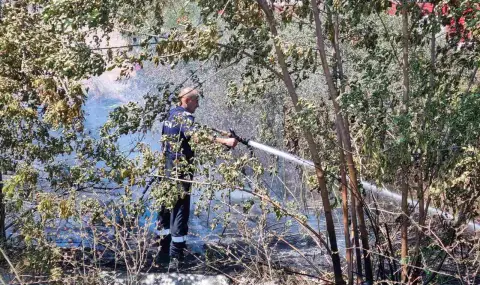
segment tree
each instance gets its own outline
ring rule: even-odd
[[[75,174],[83,165],[64,165],[57,159],[63,155],[69,155],[87,150],[90,140],[83,131],[83,107],[87,92],[82,86],[82,81],[105,71],[109,58],[93,50],[101,44],[101,37],[107,39],[113,25],[132,26],[139,26],[138,21],[129,13],[133,5],[140,10],[147,6],[129,1],[120,3],[118,7],[107,1],[90,2],[86,5],[76,2],[26,1],[0,2],[0,177],[3,178],[0,199],[0,238],[4,243],[6,238],[5,229],[13,226],[18,233],[22,233],[26,241],[30,236],[28,232],[30,226],[22,223],[27,218],[32,218],[30,222],[36,223],[34,217],[38,211],[52,211],[40,205],[50,205],[47,199],[38,201],[37,198],[48,198],[51,192],[68,192],[81,182]],[[6,218],[17,212],[26,210],[24,214],[14,218],[10,225],[5,224]],[[149,12],[159,11],[159,3],[147,2]],[[65,175],[67,168],[71,176]],[[156,21],[161,21],[161,17],[156,17]],[[34,207],[25,206],[24,202]]]
[[[142,103],[131,102],[114,109],[97,142],[82,130],[82,107],[86,97],[80,81],[117,67],[122,69],[121,76],[128,78],[133,66],[150,62],[175,68],[189,62],[209,63],[219,69],[234,65],[239,66],[227,89],[233,104],[271,98],[273,89],[284,93],[275,102],[285,113],[285,137],[295,137],[295,150],[307,153],[315,165],[315,172],[306,174],[322,198],[315,208],[322,210],[326,220],[328,241],[319,230],[314,230],[289,201],[277,201],[260,180],[264,169],[254,157],[232,155],[210,145],[207,138],[210,130],[200,127],[198,143],[197,171],[209,178],[204,183],[206,190],[201,199],[205,210],[215,190],[248,188],[253,198],[241,210],[247,214],[253,203],[260,203],[259,235],[265,237],[267,216],[273,213],[279,219],[289,217],[309,233],[319,247],[325,247],[332,261],[335,283],[345,284],[332,214],[335,205],[329,201],[339,172],[341,185],[345,235],[348,240],[348,223],[350,218],[357,251],[357,276],[353,269],[353,254],[347,249],[347,283],[363,281],[390,280],[404,283],[433,282],[446,262],[461,264],[449,253],[449,246],[465,245],[474,250],[475,242],[460,241],[455,232],[478,214],[478,172],[479,100],[476,85],[478,49],[459,49],[435,37],[441,23],[449,19],[437,2],[427,21],[421,21],[423,6],[405,1],[398,7],[402,18],[385,14],[390,4],[384,1],[331,1],[319,2],[240,1],[216,1],[204,0],[188,2],[199,15],[163,21],[163,1],[17,1],[2,5],[2,25],[0,29],[0,150],[1,156],[0,173],[8,176],[2,190],[0,213],[0,237],[4,238],[5,217],[14,201],[22,201],[39,193],[41,198],[34,209],[44,225],[52,222],[56,212],[65,217],[93,216],[91,220],[111,220],[98,201],[84,200],[81,208],[75,208],[76,192],[98,188],[123,191],[121,195],[124,217],[138,219],[148,207],[135,201],[133,193],[148,185],[153,203],[171,205],[176,198],[175,181],[155,179],[164,177],[161,155],[140,142],[142,135],[151,130],[155,121],[162,119],[172,103],[171,96],[184,83],[169,83],[146,95]],[[371,208],[361,190],[361,180],[390,184],[401,189],[402,201],[399,220],[390,213],[384,215],[377,200]],[[457,219],[451,224],[439,222],[436,226],[445,228],[445,244],[437,240],[440,230],[427,226],[429,204],[448,209]],[[134,134],[140,138],[129,151],[140,154],[134,159],[118,150],[120,138]],[[114,47],[109,38],[115,31],[131,37],[131,45]],[[78,160],[73,166],[56,162],[57,156],[74,153]],[[451,10],[454,16],[462,15],[468,3],[464,1]],[[128,260],[132,272],[138,272],[145,263]],[[37,187],[38,178],[46,175],[49,189]],[[268,258],[270,249],[262,239],[260,252]],[[407,203],[409,192],[418,197],[419,205]],[[72,193],[69,199],[52,195],[51,188],[58,193]],[[460,277],[462,268],[474,268],[475,264],[466,262],[457,270]],[[436,272],[427,277],[419,271],[422,267]],[[476,35],[476,20],[466,24]],[[401,276],[395,272],[398,259],[402,265]],[[360,233],[363,262],[361,257],[357,229]],[[38,242],[43,236],[29,231]],[[419,258],[437,254],[439,259]],[[31,229],[25,224],[22,229],[25,234]],[[389,264],[390,274],[385,271],[384,262]],[[228,215],[236,209],[228,204]],[[220,223],[216,217],[212,228]],[[209,177],[222,177],[215,182]],[[348,188],[352,199],[348,204]]]

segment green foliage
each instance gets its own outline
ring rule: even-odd
[[[260,135],[282,147],[285,139],[288,150],[298,154],[308,153],[303,133],[306,129],[312,133],[325,169],[330,192],[334,192],[335,177],[340,169],[331,102],[327,101],[315,45],[312,12],[308,3],[274,15],[279,35],[274,38],[257,1],[187,1],[180,3],[165,1],[98,0],[24,1],[1,6],[0,51],[0,172],[10,174],[2,189],[10,209],[23,210],[28,203],[34,204],[34,214],[25,214],[16,224],[27,249],[25,266],[50,274],[53,280],[60,280],[62,272],[55,263],[61,256],[45,233],[47,227],[55,227],[57,218],[72,221],[116,225],[115,217],[120,216],[129,230],[135,228],[135,220],[146,211],[146,204],[134,198],[134,193],[153,181],[148,197],[152,211],[163,205],[171,209],[180,195],[185,195],[177,177],[166,178],[163,155],[142,142],[142,137],[164,119],[182,85],[162,84],[155,91],[145,95],[142,102],[128,102],[112,111],[97,140],[83,132],[83,110],[86,94],[81,81],[118,67],[125,78],[136,64],[143,66],[144,61],[176,68],[181,64],[191,62],[210,63],[219,69],[234,65],[239,67],[234,79],[228,83],[229,108],[262,105],[264,115],[260,120],[266,126]],[[396,185],[404,174],[413,182],[420,172],[438,207],[448,207],[464,220],[478,217],[479,175],[480,97],[470,81],[471,73],[478,65],[479,49],[459,50],[443,40],[437,42],[435,60],[432,64],[429,43],[431,32],[438,31],[448,16],[430,15],[427,25],[416,19],[420,12],[417,5],[408,4],[411,22],[409,75],[411,79],[411,92],[406,111],[402,103],[402,77],[400,73],[401,34],[399,18],[384,15],[389,1],[326,1],[326,11],[339,12],[345,77],[338,85],[342,85],[340,97],[341,115],[349,120],[356,162],[360,165],[360,178]],[[238,155],[210,142],[211,129],[199,126],[191,143],[196,155],[193,166],[181,160],[176,163],[178,172],[195,172],[199,178],[193,182],[195,188],[203,188],[195,210],[198,215],[210,211],[211,200],[216,196],[225,204],[215,204],[214,210],[225,210],[225,214],[211,219],[212,230],[221,224],[227,227],[234,218],[232,208],[248,216],[258,209],[264,214],[272,214],[279,220],[290,216],[305,224],[308,218],[299,214],[300,206],[293,202],[281,203],[271,198],[262,179],[266,171],[259,159],[248,155]],[[286,68],[300,97],[297,107],[286,101],[281,68]],[[92,191],[99,188],[118,198],[118,205],[104,205],[94,198],[79,198],[80,191]],[[118,49],[111,46],[111,34],[116,32],[132,37],[133,46]],[[246,189],[254,196],[239,205],[229,205],[231,190]],[[120,152],[119,141],[127,135],[138,139],[127,152]],[[318,181],[308,171],[306,184],[309,189],[318,189]],[[286,66],[280,66],[273,45],[278,45],[285,56]],[[326,19],[325,39],[333,40],[333,22]],[[478,17],[472,17],[466,22],[476,38]],[[58,157],[75,154],[75,166],[62,163]],[[450,11],[452,16],[458,16],[465,10],[466,0]],[[279,166],[270,167],[270,174],[277,175]],[[338,70],[331,68],[337,80]],[[171,14],[167,7],[176,7]]]

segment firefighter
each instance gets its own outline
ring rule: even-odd
[[[179,101],[179,105],[170,111],[168,119],[164,122],[163,129],[163,135],[165,139],[164,150],[166,161],[165,166],[166,176],[179,180],[178,184],[185,193],[179,196],[177,202],[171,210],[162,207],[159,214],[159,224],[158,222],[159,233],[162,238],[160,244],[161,247],[160,252],[164,255],[169,254],[170,264],[169,268],[176,267],[184,260],[186,244],[186,240],[188,232],[188,222],[190,210],[190,199],[191,181],[193,177],[193,172],[189,168],[193,161],[194,153],[189,143],[191,139],[195,139],[194,132],[195,131],[193,114],[199,106],[199,95],[198,90],[190,87],[186,87],[181,90],[178,96]],[[234,138],[211,137],[211,141],[233,148],[237,145],[238,141]]]

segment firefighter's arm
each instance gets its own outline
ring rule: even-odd
[[[230,148],[235,148],[238,143],[238,141],[236,138],[232,138],[218,137],[215,135],[211,136],[208,136],[209,140],[215,143],[219,143],[226,146]],[[195,133],[190,137],[194,140],[192,141],[198,142],[198,137]]]
[[[234,138],[226,138],[213,136],[212,138],[211,136],[211,140],[214,142],[222,144],[231,148],[233,148],[238,144],[238,140]]]
[[[235,148],[238,143],[238,141],[235,137],[231,137],[231,134],[227,132],[223,131],[215,130],[218,132],[223,136],[226,136],[224,137],[217,137],[217,135],[215,134],[209,138],[213,142],[219,143],[231,148]]]
[[[226,146],[230,148],[235,148],[238,143],[238,139],[231,137],[218,137],[214,134],[213,136],[209,136],[210,141],[214,142],[215,143],[219,143]],[[195,133],[195,126],[193,123],[193,117],[186,117],[189,119],[190,123],[188,129],[185,129],[185,131],[191,131],[189,132],[194,134],[191,136],[194,141],[198,141],[198,138]],[[228,136],[229,134],[225,132],[220,133],[224,136]]]

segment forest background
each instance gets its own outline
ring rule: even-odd
[[[201,231],[203,271],[222,273],[235,283],[270,281],[285,283],[448,284],[477,284],[480,265],[478,222],[480,211],[480,96],[478,92],[478,1],[431,1],[433,13],[423,13],[425,3],[399,1],[393,14],[391,1],[271,1],[65,0],[59,1],[23,0],[0,2],[0,199],[0,234],[4,271],[2,282],[15,284],[46,283],[106,283],[106,272],[123,272],[128,283],[139,283],[143,272],[161,270],[153,262],[156,238],[151,238],[155,210],[162,204],[171,206],[177,197],[176,181],[164,178],[159,129],[181,86],[197,86],[203,93],[197,120],[206,126],[227,129],[313,161],[315,169],[306,169],[257,151],[239,148],[232,152],[208,143],[209,127],[199,128],[196,144],[195,212],[199,225],[212,231]],[[382,195],[384,186],[399,195]]]

